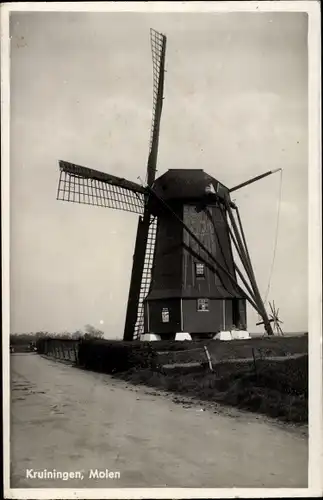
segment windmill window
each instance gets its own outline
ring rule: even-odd
[[[169,323],[169,309],[167,308],[163,308],[162,311],[162,322],[165,323]]]
[[[204,263],[196,262],[195,265],[195,274],[197,278],[204,278],[205,276],[205,267]]]
[[[197,310],[198,312],[209,311],[209,299],[205,298],[199,298],[197,301]]]

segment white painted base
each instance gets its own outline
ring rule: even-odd
[[[214,336],[215,341],[216,340],[227,341],[233,340],[232,339],[231,331],[222,331],[218,333]]]
[[[243,339],[251,339],[249,332],[241,330],[233,330],[231,331],[222,331],[217,334],[213,338],[216,340],[228,341],[232,340]],[[143,341],[161,341],[161,336],[153,333],[143,334],[140,340]],[[192,341],[192,338],[190,334],[186,332],[177,332],[175,338],[176,341]]]
[[[241,339],[251,339],[249,332],[241,330],[234,330],[230,331],[222,331],[215,335],[214,339],[219,340],[227,341]]]
[[[242,330],[232,330],[231,333],[233,341],[235,339],[251,339],[249,332]]]
[[[161,339],[160,335],[156,335],[156,334],[151,333],[149,334],[145,334],[141,335],[140,341],[161,341]]]
[[[178,332],[177,334],[176,332],[175,340],[178,341],[184,341],[188,340],[191,341],[192,339],[191,335],[189,333],[185,332]]]

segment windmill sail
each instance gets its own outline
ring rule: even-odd
[[[158,152],[159,134],[163,101],[165,57],[166,47],[166,36],[152,29],[150,31],[153,68],[153,106],[151,130],[149,153],[147,171],[147,182],[149,186],[153,183],[156,175],[157,156]]]
[[[140,339],[140,337],[144,332],[145,325],[144,324],[144,300],[149,292],[151,281],[151,276],[152,268],[154,257],[156,237],[157,227],[157,217],[150,216],[150,222],[146,247],[144,263],[140,287],[140,293],[138,302],[137,317],[136,323],[134,329],[133,340]]]
[[[136,246],[133,261],[132,273],[128,301],[124,333],[124,340],[131,340],[135,338],[139,338],[144,328],[144,300],[149,290],[151,276],[150,271],[153,260],[153,255],[156,232],[156,221],[152,222],[151,215],[147,205],[146,204],[143,219],[139,221],[137,235]],[[150,30],[153,70],[153,100],[152,119],[149,150],[146,179],[148,186],[152,185],[155,179],[156,175],[159,135],[163,100],[164,80],[164,74],[166,43],[166,36],[152,29]]]
[[[112,175],[77,165],[64,161],[60,161],[60,176],[58,186],[57,199],[59,200],[105,207],[127,211],[143,215],[144,211],[145,193],[145,188],[138,184]]]

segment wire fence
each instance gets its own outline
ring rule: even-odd
[[[175,374],[176,370],[187,372],[201,369],[216,374],[228,364],[245,365],[247,370],[252,369],[257,378],[261,372],[262,368],[270,362],[275,362],[284,361],[288,359],[304,356],[304,353],[290,353],[278,354],[268,348],[258,347],[250,347],[250,349],[244,351],[244,357],[238,357],[237,353],[232,357],[218,353],[206,345],[202,341],[200,346],[189,349],[179,345],[177,349],[169,350],[157,350],[158,348],[153,341],[149,346],[142,349],[142,354],[145,358],[144,350],[151,361],[149,364],[151,370],[158,372],[165,373],[170,371]],[[57,360],[79,365],[79,347],[83,340],[47,338],[41,340],[37,347],[38,353]]]
[[[70,339],[66,340],[48,338],[50,339],[43,339],[42,343],[38,346],[38,352],[61,361],[66,361],[74,363],[78,363],[78,358],[79,340]]]
[[[156,351],[156,360],[155,367],[160,370],[166,369],[181,368],[191,368],[199,366],[203,366],[207,365],[210,370],[213,371],[213,365],[212,358],[206,345],[201,345],[201,347],[194,348],[190,349],[181,350],[163,351]]]
[[[156,351],[155,358],[154,368],[159,371],[171,370],[172,369],[181,368],[190,370],[198,366],[215,373],[217,372],[217,366],[229,364],[246,365],[252,366],[254,371],[257,376],[264,361],[271,362],[269,361],[277,362],[299,357],[305,355],[302,353],[294,354],[287,352],[284,355],[276,353],[270,349],[261,347],[250,347],[250,350],[244,352],[244,356],[240,357],[236,354],[232,357],[219,355],[219,357],[205,345],[201,345],[201,347],[191,349],[187,349],[168,351]]]

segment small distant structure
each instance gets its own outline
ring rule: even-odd
[[[280,328],[280,324],[283,324],[283,321],[280,320],[278,315],[279,313],[279,309],[280,308],[276,309],[274,301],[271,304],[269,301],[269,306],[271,310],[271,314],[269,316],[269,321],[271,321],[273,326],[273,332],[277,334],[283,336],[284,334],[281,327]]]
[[[36,352],[37,350],[36,343],[34,342],[30,342],[28,348],[30,352]]]
[[[276,308],[274,300],[273,303],[269,302],[269,307],[271,311],[271,312],[268,317],[269,317],[269,321],[272,325],[272,329],[273,333],[278,335],[283,336],[284,334],[280,325],[284,322],[280,320],[278,315],[279,313],[279,307],[277,310]],[[255,324],[258,326],[264,324],[263,320],[262,321]]]

